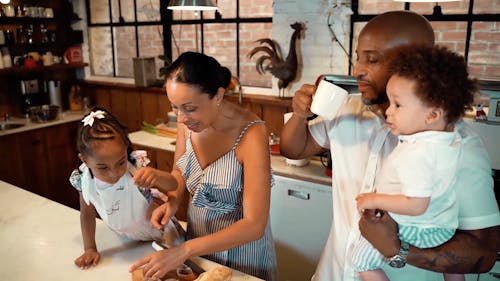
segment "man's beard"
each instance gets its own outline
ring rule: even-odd
[[[367,105],[375,105],[384,104],[388,102],[388,100],[386,92],[383,92],[378,95],[376,99],[368,99],[362,98],[364,104]]]

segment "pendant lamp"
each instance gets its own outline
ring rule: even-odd
[[[435,4],[432,16],[440,16],[444,15],[442,13],[441,7],[439,4],[439,2],[456,2],[461,0],[394,0],[392,1],[398,2],[402,2],[415,3],[419,2],[430,3],[435,3]]]
[[[170,0],[170,2],[168,5],[168,9],[175,10],[185,10],[198,11],[217,10],[217,7],[212,0]]]

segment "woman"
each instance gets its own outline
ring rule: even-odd
[[[276,280],[276,261],[269,219],[271,177],[268,133],[264,124],[256,115],[233,103],[224,100],[225,88],[230,84],[231,74],[227,67],[223,67],[213,58],[199,53],[185,52],[167,69],[166,80],[166,92],[173,109],[178,116],[177,139],[174,159],[176,164],[169,175],[149,169],[143,171],[151,174],[152,178],[161,176],[169,178],[172,185],[176,185],[176,190],[168,194],[169,200],[154,211],[151,220],[154,226],[162,228],[176,212],[185,192],[189,199],[187,233],[187,241],[178,246],[150,254],[137,262],[131,267],[131,271],[143,266],[144,276],[158,278],[164,276],[167,272],[180,266],[186,259],[196,256],[201,256],[229,267],[266,280]]]

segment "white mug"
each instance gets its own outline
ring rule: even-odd
[[[324,119],[328,120],[332,120],[336,115],[341,106],[344,104],[344,101],[348,94],[348,91],[338,86],[327,80],[321,80],[313,97],[313,100],[311,106],[311,112],[320,116]]]

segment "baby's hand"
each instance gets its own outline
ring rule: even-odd
[[[144,188],[153,188],[157,186],[158,186],[156,171],[154,168],[148,167],[145,167],[138,169],[133,176],[134,183],[138,186]]]
[[[375,193],[361,193],[356,197],[357,205],[357,209],[360,214],[362,214],[363,213],[365,209],[374,209],[376,208],[375,203],[375,197],[378,195]]]
[[[100,255],[96,249],[88,249],[79,257],[74,261],[75,265],[79,267],[81,269],[87,269],[98,264],[100,257]]]

